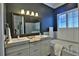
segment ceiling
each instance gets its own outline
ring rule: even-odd
[[[54,8],[54,9],[59,7],[60,6],[66,4],[64,3],[43,3],[46,5],[52,8]]]

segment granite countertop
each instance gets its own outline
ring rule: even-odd
[[[50,36],[44,35],[37,35],[35,36],[23,37],[17,38],[13,38],[7,43],[9,44],[5,44],[5,48],[7,48],[13,46],[19,45],[31,42],[36,42],[42,40],[44,40],[40,38],[45,38]]]
[[[35,36],[31,36],[27,37],[30,39],[30,42],[35,42],[43,40],[43,39],[40,38],[46,38],[50,36],[44,35],[37,35]]]
[[[13,39],[9,41],[8,44],[5,44],[5,48],[7,48],[13,46],[24,44],[30,42],[30,40],[26,37],[22,37],[24,38],[11,38]]]

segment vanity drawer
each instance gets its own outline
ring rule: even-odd
[[[29,56],[29,49],[27,48],[17,51],[15,51],[11,53],[8,53],[7,56]]]
[[[34,47],[36,48],[30,48],[30,56],[40,56],[40,48]]]
[[[40,52],[41,56],[46,56],[50,54],[50,46],[46,45],[42,45],[40,49]]]
[[[50,40],[43,40],[42,42],[41,40],[40,50],[40,54],[41,56],[45,56],[50,54]]]
[[[34,43],[30,43],[30,47],[39,46],[40,44],[40,42],[32,42]]]
[[[40,50],[40,46],[35,46],[37,47],[30,47],[30,52],[35,52]]]
[[[11,47],[7,48],[6,49],[6,54],[16,52],[14,51],[18,51],[21,50],[25,48],[29,48],[29,43],[25,44],[24,44]]]
[[[41,44],[46,45],[50,45],[50,40],[43,40],[43,42],[42,40],[40,44],[43,45]]]
[[[30,56],[40,56],[40,43],[39,42],[37,43],[30,44]]]

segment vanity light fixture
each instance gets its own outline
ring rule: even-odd
[[[26,14],[27,15],[32,16],[38,17],[39,16],[37,11],[35,14],[32,10],[31,14],[29,10],[26,11],[26,13],[25,12],[25,10],[23,9],[21,9],[21,14]]]
[[[35,16],[38,17],[38,13],[35,13]]]
[[[21,14],[25,14],[25,13],[24,9],[21,9]]]
[[[30,16],[34,16],[34,12],[32,11]]]
[[[30,15],[30,11],[28,9],[26,12],[26,15]]]

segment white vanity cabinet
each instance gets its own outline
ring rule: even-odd
[[[25,43],[20,44],[9,47],[6,48],[6,56],[29,56],[29,42],[25,42]]]
[[[20,41],[15,43],[14,41],[14,43],[12,42],[9,43],[5,49],[6,49],[6,56],[46,56],[50,54],[50,38],[46,37],[44,38],[42,38],[38,39],[37,37],[37,39],[33,41],[33,39],[31,42],[31,40],[20,42]]]
[[[40,48],[40,55],[42,56],[46,56],[50,54],[50,38],[42,38],[42,42],[41,40],[40,45],[41,43]]]

